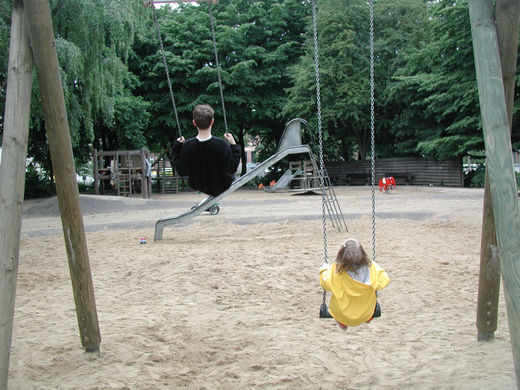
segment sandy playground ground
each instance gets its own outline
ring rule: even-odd
[[[65,249],[56,198],[25,202],[14,327],[8,390],[103,389],[475,389],[517,389],[503,294],[500,298],[499,325],[493,342],[477,343],[476,313],[483,190],[473,189],[400,186],[389,194],[376,193],[377,261],[388,271],[392,282],[380,298],[383,316],[369,324],[341,331],[332,320],[317,318],[322,295],[318,280],[318,268],[323,262],[321,196],[286,193],[267,193],[254,189],[241,189],[223,200],[219,215],[204,213],[181,226],[164,228],[164,241],[153,242],[155,220],[161,217],[179,215],[203,197],[193,192],[155,196],[150,200],[81,195],[102,341],[99,354],[87,353],[81,349]],[[328,258],[332,261],[341,242],[348,236],[357,237],[371,254],[370,187],[339,187],[335,190],[350,232],[338,232],[328,225]],[[140,237],[146,237],[148,243],[140,244]]]

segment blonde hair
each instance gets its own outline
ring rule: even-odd
[[[353,238],[349,238],[343,243],[338,252],[336,258],[336,272],[339,273],[349,271],[358,271],[362,266],[371,266],[371,261],[368,257],[364,249],[361,244],[357,240]]]

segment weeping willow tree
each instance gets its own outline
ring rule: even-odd
[[[133,95],[132,91],[139,82],[137,77],[128,70],[128,62],[132,52],[132,46],[136,37],[144,28],[144,10],[140,1],[128,0],[94,1],[72,0],[51,0],[50,4],[55,37],[74,153],[78,166],[89,160],[93,149],[137,148],[145,144],[144,132],[148,122],[147,103],[140,98]],[[33,83],[33,93],[31,115],[31,124],[28,156],[50,177],[51,167],[36,77]],[[3,39],[5,26],[10,24],[10,0],[0,0],[0,33],[2,37],[0,44],[0,86],[3,91],[5,65],[8,54],[4,46],[9,43]],[[0,100],[2,113],[4,101]]]
[[[146,123],[146,105],[139,99],[133,97],[132,90],[138,82],[137,77],[129,72],[128,63],[135,37],[140,33],[144,25],[143,20],[144,10],[140,2],[129,0],[120,0],[105,2],[94,2],[78,0],[60,0],[52,3],[52,9],[59,57],[62,70],[66,98],[71,120],[71,131],[74,145],[82,155],[84,145],[90,144],[97,148],[108,149],[131,146],[138,147],[144,145],[144,136],[134,131],[128,141],[124,136],[125,132],[114,125],[125,125],[119,121],[119,112],[127,113],[129,106],[136,108],[133,113],[136,121]],[[117,140],[122,140],[122,146]],[[130,146],[133,140],[136,144]]]

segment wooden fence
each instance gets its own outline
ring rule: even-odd
[[[380,159],[376,160],[375,169],[376,183],[383,177],[393,176],[396,180],[397,185],[409,184],[416,185],[425,185],[459,187],[463,187],[464,183],[462,159],[454,160],[438,161],[434,159],[411,158],[394,158]],[[366,185],[370,184],[371,171],[371,164],[370,160],[364,160],[362,161],[344,161],[326,162],[325,165],[332,182],[335,185]]]

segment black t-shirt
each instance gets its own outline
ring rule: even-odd
[[[213,136],[209,139],[204,141],[200,141],[195,137],[188,139],[182,144],[176,141],[173,148],[174,164],[179,175],[189,177],[188,183],[192,188],[212,196],[217,196],[229,188],[234,179],[234,175],[237,169],[240,159],[241,150],[239,145],[229,145],[227,141],[218,137]]]

